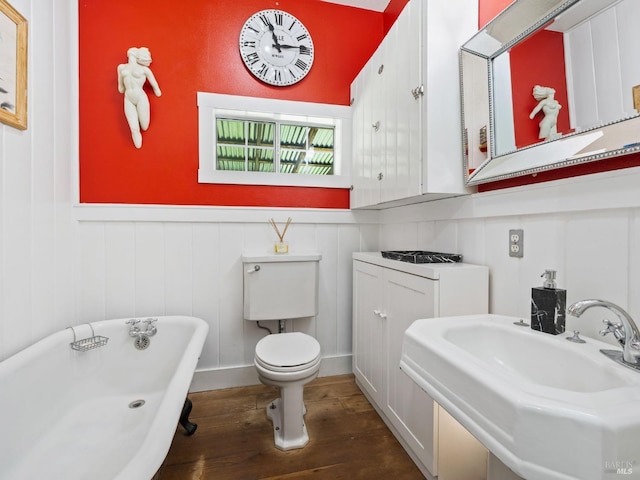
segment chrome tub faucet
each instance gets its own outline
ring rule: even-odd
[[[637,325],[629,314],[623,309],[617,305],[607,301],[595,299],[586,299],[572,304],[568,309],[568,313],[576,317],[580,317],[585,311],[593,307],[602,307],[607,309],[614,313],[618,318],[620,322],[614,323],[606,319],[602,321],[607,327],[599,332],[602,336],[612,332],[614,336],[623,349],[622,356],[622,360],[631,366],[640,367],[640,332]]]
[[[135,347],[140,350],[146,349],[150,344],[150,337],[154,336],[157,332],[157,327],[154,325],[158,318],[148,318],[143,320],[133,318],[125,322],[129,327],[129,335],[135,338],[134,343]],[[140,328],[138,325],[142,323],[144,328]]]

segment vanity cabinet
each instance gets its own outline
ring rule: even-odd
[[[353,254],[353,370],[357,383],[421,470],[434,476],[438,474],[438,405],[399,368],[404,331],[416,320],[422,318],[480,313],[486,313],[488,308],[488,267],[467,264],[412,264],[383,258],[379,252]]]
[[[391,205],[450,196],[466,193],[463,174],[458,49],[477,29],[477,0],[451,0],[447,2],[429,2],[421,0],[410,0],[378,48],[350,86],[353,112],[353,143],[351,208]]]

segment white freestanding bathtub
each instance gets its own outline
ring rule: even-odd
[[[200,353],[208,331],[208,325],[201,319],[183,316],[154,317],[157,330],[145,350],[136,349],[125,319],[102,321],[63,330],[49,336],[0,363],[0,423],[4,432],[0,439],[0,480],[31,479],[70,480],[147,480],[152,478],[160,467],[170,447]],[[78,346],[87,345],[86,338],[93,337],[105,345],[85,351],[71,349],[74,336]]]

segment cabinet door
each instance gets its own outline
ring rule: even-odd
[[[381,196],[381,201],[390,201],[420,195],[422,191],[421,185],[422,177],[421,173],[422,165],[421,143],[422,139],[421,116],[424,98],[420,96],[414,97],[411,91],[421,85],[421,68],[422,62],[420,37],[421,21],[421,2],[408,2],[384,41],[387,43],[388,65],[387,89],[385,99],[387,106],[387,154]]]
[[[351,95],[352,103],[351,107],[353,111],[352,119],[353,125],[351,173],[352,175],[352,190],[350,196],[350,207],[355,208],[366,205],[363,196],[363,192],[365,192],[364,164],[365,146],[365,92],[368,71],[366,65],[360,72],[354,80],[351,86]]]
[[[384,371],[386,367],[383,356],[385,342],[383,329],[384,325],[382,303],[382,268],[364,262],[354,261],[353,278],[353,368],[354,374],[362,386],[376,403],[381,404],[385,385],[385,376]]]
[[[426,278],[387,269],[385,273],[383,286],[386,309],[387,362],[388,382],[383,408],[387,416],[422,462],[433,475],[437,475],[437,404],[399,368],[404,332],[416,319],[435,317],[437,282]]]
[[[386,51],[385,41],[383,41],[371,58],[369,62],[370,67],[369,86],[371,96],[369,100],[371,114],[369,126],[371,136],[370,177],[371,181],[370,186],[371,195],[369,205],[380,203],[381,180],[384,178],[384,173],[386,136],[385,133],[387,128],[386,115],[386,106],[383,100],[386,88],[385,80],[387,76],[387,68],[385,64],[387,59],[385,55]]]
[[[398,111],[397,98],[398,60],[399,50],[397,50],[398,26],[397,21],[385,36],[383,44],[383,57],[381,63],[383,70],[380,78],[383,88],[377,100],[381,104],[380,108],[384,115],[381,131],[384,140],[381,151],[380,201],[385,202],[402,198],[402,194],[398,192],[397,163],[397,121]]]
[[[379,177],[381,170],[380,142],[382,137],[379,133],[383,125],[382,111],[378,101],[382,88],[378,71],[384,47],[380,46],[355,79],[355,89],[353,123],[354,143],[352,165],[352,175],[353,187],[350,204],[351,208],[374,205],[380,202],[380,182]]]

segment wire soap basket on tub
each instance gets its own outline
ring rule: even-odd
[[[91,336],[83,339],[77,340],[76,333],[74,327],[68,327],[73,331],[74,341],[69,344],[73,350],[84,352],[106,345],[108,341],[108,337],[96,335],[92,325],[89,322],[89,326],[91,330]]]

